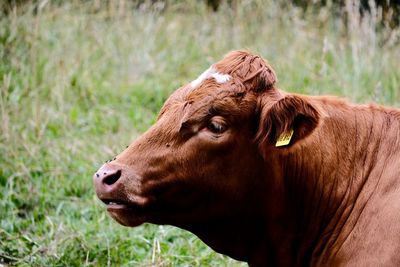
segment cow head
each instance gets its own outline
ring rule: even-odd
[[[175,91],[164,104],[154,125],[111,162],[105,164],[93,175],[97,196],[107,205],[107,209],[111,216],[120,223],[127,226],[136,226],[145,222],[174,225],[189,229],[194,225],[211,223],[228,219],[232,220],[252,216],[255,209],[263,208],[265,204],[265,196],[273,194],[276,173],[273,167],[268,164],[268,158],[278,150],[289,149],[310,134],[317,125],[319,116],[317,110],[309,103],[300,97],[286,94],[274,87],[277,79],[273,69],[260,57],[244,51],[233,51],[219,62],[213,65],[195,80]],[[292,129],[294,133],[289,145],[277,148],[275,144],[279,135]]]

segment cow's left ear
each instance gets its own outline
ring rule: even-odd
[[[261,108],[260,121],[257,137],[262,147],[268,145],[288,147],[300,141],[312,133],[317,126],[319,122],[321,115],[315,106],[306,99],[300,96],[294,95],[287,95],[270,105],[263,105]]]

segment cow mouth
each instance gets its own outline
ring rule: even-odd
[[[145,212],[144,207],[138,203],[130,202],[125,200],[117,199],[102,198],[101,200],[106,206],[107,211],[111,216],[113,218],[118,222],[123,225],[132,227],[137,226],[145,222],[144,212]]]
[[[101,199],[101,200],[106,206],[108,211],[112,210],[123,209],[132,209],[133,207],[133,205],[125,201],[113,199]]]
[[[108,212],[117,211],[128,211],[132,213],[137,214],[142,213],[143,209],[140,205],[126,201],[117,199],[101,199],[102,202],[106,205],[107,209]]]

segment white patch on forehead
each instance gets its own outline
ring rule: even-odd
[[[228,81],[232,78],[231,76],[227,74],[224,74],[218,73],[212,66],[205,71],[195,80],[191,82],[191,85],[193,89],[200,85],[204,80],[211,78],[215,78],[216,82],[222,84],[220,83],[224,83]]]
[[[220,83],[224,83],[228,81],[232,78],[230,75],[226,74],[221,74],[217,72],[211,75],[211,77],[215,78],[216,82],[222,84]]]
[[[205,80],[211,76],[215,71],[212,66],[205,71],[195,80],[191,82],[191,86],[194,88],[198,86],[200,84]]]

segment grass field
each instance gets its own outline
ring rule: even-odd
[[[232,49],[247,48],[267,58],[277,72],[280,87],[288,91],[312,94],[335,94],[357,102],[374,102],[400,106],[400,30],[387,28],[377,9],[361,18],[350,3],[343,10],[334,12],[332,6],[304,13],[298,8],[280,1],[258,1],[242,0],[233,9],[224,4],[215,14],[199,1],[178,4],[131,7],[124,1],[112,1],[108,4],[98,1],[87,1],[80,5],[78,1],[65,1],[61,4],[43,1],[17,9],[0,18],[0,265],[37,266],[246,266],[212,251],[192,234],[173,227],[148,225],[132,229],[120,226],[109,217],[94,193],[91,176],[100,165],[121,150],[154,122],[157,113],[164,100],[173,90],[197,77],[202,71]]]

